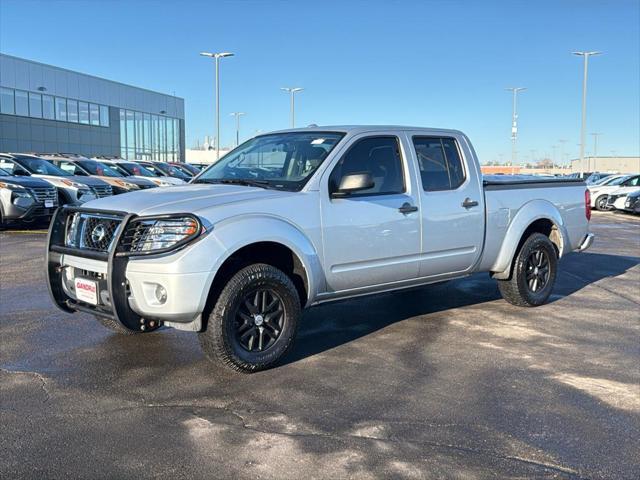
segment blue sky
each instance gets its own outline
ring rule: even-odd
[[[606,53],[590,62],[587,132],[601,132],[598,154],[638,155],[640,148],[640,4],[639,0],[471,1],[216,1],[60,1],[0,0],[0,51],[179,96],[185,98],[187,148],[213,131],[213,62],[198,55],[201,50],[234,52],[236,57],[224,60],[222,67],[222,144],[230,144],[235,137],[232,111],[244,111],[241,137],[246,138],[256,132],[288,127],[288,96],[278,89],[288,85],[305,87],[297,102],[297,125],[373,123],[447,127],[464,130],[474,143],[482,161],[510,159],[511,96],[503,89],[512,85],[528,87],[519,99],[519,159],[550,155],[560,139],[567,139],[566,152],[574,159],[578,153],[581,95],[582,60],[569,54],[574,50],[600,50]],[[593,138],[589,135],[586,151],[593,152]]]

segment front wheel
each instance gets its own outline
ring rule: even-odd
[[[208,358],[236,371],[250,373],[270,368],[286,355],[293,343],[296,334],[301,313],[300,300],[296,289],[290,278],[282,271],[270,265],[264,264],[253,264],[237,272],[228,282],[221,292],[209,317],[207,329],[199,335],[201,347]]]
[[[540,233],[534,233],[527,238],[514,259],[511,278],[507,280],[498,280],[498,286],[503,299],[514,305],[531,307],[541,305],[546,302],[552,291],[557,273],[557,254],[554,246],[547,236]]]

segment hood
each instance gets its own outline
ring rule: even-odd
[[[9,184],[18,185],[29,188],[47,187],[51,187],[50,183],[38,178],[33,177],[17,176],[0,176],[0,181]]]
[[[153,182],[143,177],[134,176],[131,176],[127,177],[123,177],[119,179],[139,186],[151,186],[153,187],[158,186]]]
[[[87,176],[59,176],[36,174],[32,174],[32,177],[37,178],[41,178],[55,182],[60,182],[63,180],[67,180],[91,186],[104,186],[108,184],[100,179]]]
[[[262,189],[262,188],[233,185],[214,185],[199,184],[195,185],[187,185],[180,187],[148,189],[99,199],[87,202],[84,206],[95,209],[126,212],[141,215],[153,215],[173,213],[196,213],[211,208],[245,202],[261,202],[267,199],[289,196],[295,196],[296,192]]]
[[[633,192],[639,188],[636,186],[628,186],[626,187],[619,187],[613,190],[608,192],[609,195],[625,195],[629,193]]]

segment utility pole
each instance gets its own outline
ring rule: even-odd
[[[594,51],[577,51],[572,53],[575,55],[584,57],[583,80],[582,105],[581,134],[580,147],[580,162],[581,178],[585,171],[584,158],[586,135],[586,104],[587,94],[588,72],[588,61],[590,56],[600,55],[602,52]]]
[[[598,139],[598,137],[602,135],[603,134],[598,132],[596,133],[591,133],[591,134],[594,138],[594,151],[593,156],[596,157],[597,157]]]
[[[565,157],[565,144],[566,144],[568,140],[564,139],[559,139],[558,141],[560,144],[560,152],[561,150],[560,157],[561,157],[560,160],[561,163],[564,167]]]
[[[511,130],[512,150],[511,162],[512,166],[512,174],[513,172],[513,166],[516,162],[517,158],[516,141],[517,143],[517,117],[518,119],[517,110],[517,96],[518,92],[522,91],[527,89],[524,87],[509,87],[505,90],[511,91],[513,96],[512,113],[512,126]]]

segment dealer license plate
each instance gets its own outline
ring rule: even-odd
[[[89,280],[82,278],[75,278],[75,288],[76,298],[81,301],[94,305],[98,305],[98,287],[97,282]]]
[[[44,204],[45,208],[52,208],[53,206],[53,200],[45,200]]]

